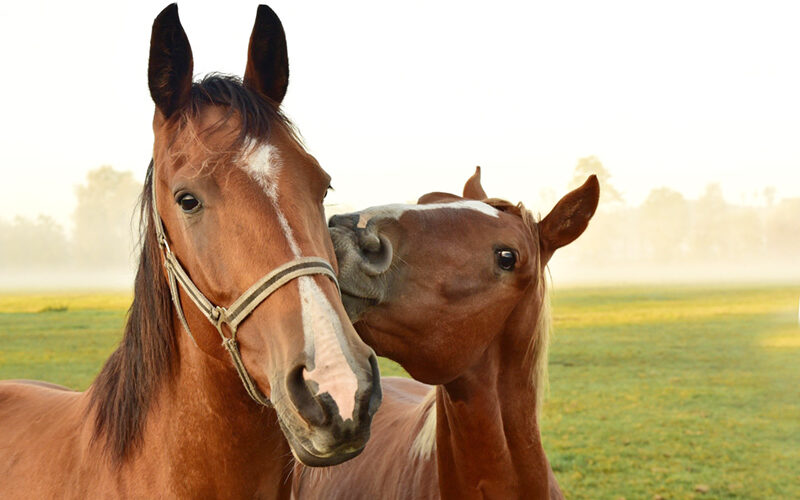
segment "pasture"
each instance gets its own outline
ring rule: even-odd
[[[542,432],[549,458],[568,498],[604,499],[705,498],[800,498],[800,331],[797,314],[800,287],[776,286],[642,287],[562,288],[553,291],[554,335],[550,357],[550,394],[543,413]],[[85,293],[61,294],[1,293],[0,298],[0,378],[30,378],[47,380],[79,389],[86,388],[119,339],[130,296],[125,293]],[[382,358],[381,367],[383,375],[402,374],[398,366]]]

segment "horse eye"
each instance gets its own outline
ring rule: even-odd
[[[195,198],[192,194],[187,193],[180,196],[178,203],[183,211],[186,213],[193,213],[199,210],[201,205],[199,200]]]
[[[497,262],[499,267],[504,270],[509,271],[513,270],[515,266],[517,258],[515,253],[513,250],[505,249],[497,250],[496,253]]]

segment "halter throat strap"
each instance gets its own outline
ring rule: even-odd
[[[262,302],[279,288],[298,277],[319,274],[327,276],[340,288],[334,270],[326,260],[318,257],[299,257],[276,268],[264,276],[243,293],[227,308],[213,304],[195,285],[170,248],[156,202],[156,188],[155,169],[153,168],[151,177],[152,187],[152,217],[158,243],[162,251],[172,300],[182,326],[195,344],[197,343],[190,329],[183,310],[178,289],[178,284],[200,311],[217,330],[221,337],[223,345],[230,355],[234,366],[249,396],[256,402],[265,406],[271,406],[270,400],[260,391],[244,365],[236,338],[238,327],[253,311]],[[223,330],[223,325],[227,325],[231,336],[226,336]]]

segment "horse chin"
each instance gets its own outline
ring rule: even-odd
[[[354,451],[343,453],[336,453],[332,455],[322,457],[310,452],[301,446],[292,446],[290,442],[290,447],[295,458],[305,466],[314,467],[324,467],[337,465],[353,458],[359,455],[363,451],[364,447],[362,447]]]
[[[283,429],[293,455],[296,459],[306,466],[315,467],[319,467],[334,466],[351,459],[355,457],[361,453],[366,445],[366,440],[360,446],[347,446],[325,453],[315,450],[308,449],[313,447],[308,440],[300,439],[296,438],[294,434],[289,433],[281,421],[281,426]]]
[[[358,321],[368,309],[378,304],[378,299],[367,298],[350,294],[344,290],[342,292],[342,302],[352,324]]]
[[[283,411],[276,407],[278,414],[278,423],[294,457],[306,466],[319,467],[336,465],[352,458],[360,454],[366,445],[370,435],[370,426],[371,418],[364,415],[366,424],[359,427],[351,427],[343,429],[332,426],[315,427],[310,425],[292,411]],[[341,424],[341,418],[337,415],[335,419]]]

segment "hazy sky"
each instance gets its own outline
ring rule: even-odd
[[[779,196],[800,196],[800,5],[796,2],[671,1],[449,2],[317,2],[284,0],[272,2],[287,31],[291,78],[284,109],[299,127],[311,151],[333,177],[332,202],[356,206],[409,200],[431,190],[457,191],[478,163],[484,167],[484,185],[490,195],[534,203],[542,187],[563,193],[579,156],[597,155],[613,175],[612,180],[630,203],[640,203],[652,187],[669,186],[695,198],[709,182],[720,181],[729,200],[738,201],[769,184],[777,187]],[[0,218],[45,213],[68,225],[74,205],[74,186],[84,180],[86,172],[103,164],[134,171],[141,180],[151,154],[153,106],[147,88],[146,73],[151,23],[166,2],[57,1],[2,2],[0,28],[3,109],[0,133]],[[257,3],[188,1],[179,3],[180,15],[194,51],[196,76],[214,70],[242,75]]]

